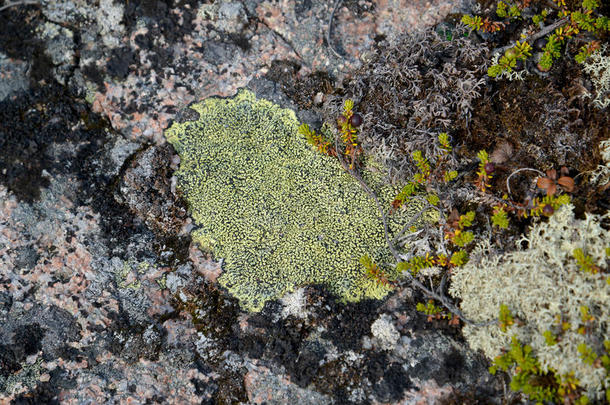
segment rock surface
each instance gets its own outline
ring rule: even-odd
[[[469,401],[500,402],[503,381],[488,374],[485,358],[471,351],[452,327],[432,324],[414,309],[420,297],[408,288],[399,290],[387,300],[344,305],[316,286],[307,287],[253,315],[241,311],[235,300],[215,284],[221,267],[190,244],[190,223],[185,206],[171,181],[177,163],[172,149],[164,142],[163,131],[171,121],[192,119],[186,105],[212,95],[229,96],[247,84],[259,94],[292,109],[326,94],[332,76],[339,80],[362,63],[380,38],[431,25],[467,4],[447,1],[344,1],[336,11],[330,37],[334,51],[325,43],[332,2],[318,0],[292,1],[253,0],[210,2],[193,0],[100,0],[48,0],[36,5],[21,5],[0,11],[0,373],[0,403],[178,403],[191,404],[268,403],[465,403]],[[298,117],[321,120],[314,113],[298,108]],[[296,74],[301,81],[290,87],[286,81]],[[307,97],[289,93],[298,85]]]

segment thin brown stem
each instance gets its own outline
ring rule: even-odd
[[[339,147],[339,138],[337,134],[335,138],[335,148],[337,152],[337,157],[342,166],[361,186],[364,190],[375,202],[383,223],[384,229],[384,234],[387,244],[392,255],[397,262],[401,262],[402,260],[390,239],[386,215],[376,193],[365,183],[355,168],[350,168],[348,164],[341,155]],[[413,285],[422,291],[428,296],[442,303],[445,308],[468,324],[474,326],[488,326],[498,321],[496,319],[484,322],[476,322],[469,319],[441,292],[437,293],[428,288],[422,283],[406,271],[407,280]]]
[[[528,43],[536,41],[538,39],[543,37],[553,31],[557,28],[564,25],[569,21],[569,17],[565,17],[561,19],[550,25],[545,27],[540,31],[528,37],[523,41]],[[502,54],[507,50],[514,47],[516,45],[514,44],[494,49],[491,54],[501,53]]]

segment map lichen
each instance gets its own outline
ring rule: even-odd
[[[173,124],[166,132],[167,140],[174,146],[181,158],[180,167],[176,174],[179,189],[188,201],[196,227],[191,236],[203,249],[212,252],[217,259],[223,259],[223,272],[218,281],[238,298],[243,308],[250,311],[260,311],[267,300],[278,298],[300,286],[308,284],[321,284],[346,301],[384,297],[389,289],[367,278],[358,260],[366,253],[380,264],[388,264],[392,261],[384,236],[382,222],[374,202],[353,178],[343,170],[336,160],[313,151],[298,132],[299,123],[293,111],[255,97],[253,93],[243,89],[233,99],[211,98],[190,107],[200,115],[196,121]],[[396,191],[381,184],[382,175],[367,171],[362,176],[387,205]],[[392,215],[389,226],[394,232],[421,207],[412,206],[401,215]]]

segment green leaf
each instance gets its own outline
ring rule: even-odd
[[[453,243],[458,246],[463,247],[464,247],[470,243],[474,240],[474,235],[473,233],[469,231],[464,231],[466,232],[461,232],[456,236],[453,239]]]
[[[459,251],[453,253],[449,262],[453,265],[457,267],[464,265],[468,260],[468,256],[467,252],[463,250],[459,250]]]
[[[498,64],[497,64],[489,67],[487,72],[488,76],[492,77],[496,77],[505,71],[506,69],[501,66]]]
[[[352,110],[354,105],[354,104],[353,100],[349,99],[346,99],[344,103],[344,112],[346,113]]]
[[[438,196],[435,194],[428,194],[426,197],[427,200],[431,205],[436,206],[437,206],[440,200]]]
[[[500,207],[496,209],[491,218],[493,227],[494,226],[498,226],[498,227],[503,229],[507,229],[509,224],[507,212],[501,207]]]
[[[577,348],[578,352],[581,354],[581,358],[585,364],[592,365],[594,365],[593,364],[597,358],[597,354],[593,351],[593,349],[587,346],[586,343],[580,343]]]
[[[599,1],[600,0],[583,0],[582,5],[583,8],[587,10],[593,10],[599,7],[600,6]]]
[[[488,163],[488,158],[489,160],[488,153],[484,150],[480,150],[477,155],[478,159],[483,163]]]
[[[557,342],[555,335],[549,330],[548,330],[543,333],[545,340],[545,341],[548,346],[552,346],[558,343]]]
[[[443,132],[438,135],[438,137],[439,143],[443,149],[450,151],[452,149],[450,145],[448,134],[444,132]]]

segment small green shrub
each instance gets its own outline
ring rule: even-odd
[[[488,75],[493,78],[506,76],[510,77],[516,67],[518,61],[525,61],[532,56],[532,48],[529,44],[546,37],[546,42],[543,47],[541,56],[537,63],[541,72],[550,70],[555,60],[561,57],[563,47],[568,40],[577,37],[582,41],[588,42],[581,46],[579,52],[575,57],[576,62],[582,63],[599,49],[599,41],[591,40],[591,36],[599,36],[606,31],[610,30],[610,18],[602,15],[597,12],[601,4],[599,0],[584,0],[578,5],[567,7],[565,0],[554,0],[556,8],[548,8],[543,2],[522,1],[499,1],[496,6],[496,15],[504,20],[500,22],[491,20],[489,16],[485,17],[466,15],[462,16],[462,22],[473,30],[487,32],[495,32],[504,28],[511,20],[524,18],[524,10],[537,9],[541,12],[531,16],[530,32],[534,32],[528,36],[523,36],[513,44],[500,49],[488,70]],[[588,35],[581,35],[584,31]]]

